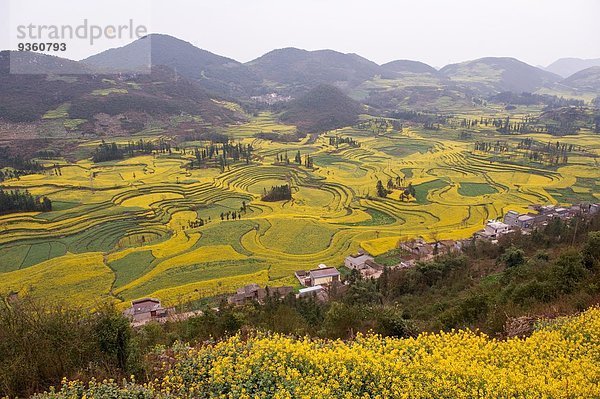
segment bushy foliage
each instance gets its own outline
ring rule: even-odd
[[[261,397],[284,398],[357,398],[361,397],[460,398],[480,397],[491,398],[518,397],[529,398],[598,397],[600,390],[596,381],[600,380],[600,309],[594,308],[578,316],[547,325],[528,338],[500,341],[468,331],[422,335],[415,339],[382,338],[376,335],[361,336],[350,342],[300,339],[278,335],[258,335],[245,339],[239,335],[222,342],[197,348],[174,347],[174,358],[162,377],[144,385],[128,383],[122,388],[111,382],[98,385],[95,381],[88,387],[78,382],[64,382],[60,391],[42,395],[38,398],[69,398],[73,397],[116,398],[144,397],[171,398],[246,398]]]
[[[103,308],[92,314],[87,311],[46,305],[28,301],[18,300],[16,301],[0,301],[0,397],[6,395],[10,397],[25,396],[59,383],[63,377],[90,376],[118,376],[129,371],[137,371],[130,338],[131,332],[128,320],[111,308]]]

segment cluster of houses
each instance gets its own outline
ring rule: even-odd
[[[399,248],[405,254],[401,256],[400,262],[397,266],[401,268],[409,268],[414,266],[417,261],[427,261],[438,255],[447,254],[461,251],[464,243],[463,241],[447,240],[442,240],[432,243],[428,243],[421,238],[416,238],[418,239],[399,243]]]
[[[504,216],[503,221],[489,220],[483,229],[475,233],[474,237],[494,241],[506,234],[519,230],[526,233],[545,226],[550,221],[556,218],[567,220],[579,215],[590,216],[600,213],[600,204],[577,204],[569,207],[532,205],[529,213],[520,213],[511,209]],[[340,292],[347,288],[342,282],[340,271],[321,263],[316,269],[295,271],[294,275],[302,286],[295,297],[313,296],[320,300],[326,301],[333,290]],[[469,240],[444,240],[429,243],[420,238],[413,240],[399,243],[398,247],[401,251],[398,263],[391,268],[409,268],[415,265],[417,261],[427,261],[438,255],[459,252]],[[154,298],[144,298],[132,302],[132,307],[123,312],[131,319],[133,325],[142,325],[153,320],[161,322],[173,319],[176,315],[173,308],[163,308],[159,300]],[[257,284],[249,284],[238,289],[236,293],[228,297],[228,303],[232,305],[241,305],[251,302],[263,303],[267,297],[284,298],[294,293],[294,287],[288,286],[262,288]],[[373,256],[361,250],[356,254],[348,255],[344,261],[344,266],[350,270],[356,270],[365,278],[379,278],[385,267],[376,262]]]
[[[533,212],[522,214],[512,210],[507,212],[504,217],[504,223],[512,228],[518,228],[526,231],[545,226],[551,220],[557,218],[564,220],[568,220],[578,215],[593,215],[600,212],[600,204],[576,204],[569,207],[563,207],[551,205],[533,205],[529,207]]]
[[[591,216],[600,212],[600,204],[576,204],[569,207],[565,207],[550,205],[532,205],[528,208],[532,211],[524,214],[510,209],[504,216],[503,222],[497,221],[489,221],[483,229],[475,234],[476,238],[487,239],[494,241],[503,235],[513,232],[517,229],[525,233],[529,233],[535,229],[541,228],[547,225],[549,221],[554,219],[569,220],[578,215]]]

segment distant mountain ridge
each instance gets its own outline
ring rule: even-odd
[[[562,83],[570,87],[575,88],[579,90],[591,92],[597,92],[598,96],[600,96],[600,66],[595,66],[579,71],[562,81]]]
[[[411,82],[435,77],[441,86],[463,91],[468,95],[491,95],[506,91],[521,92],[533,92],[544,87],[552,87],[563,79],[560,75],[509,57],[488,57],[447,65],[438,70],[422,62],[400,59],[380,65],[356,54],[339,52],[332,50],[305,50],[291,47],[273,50],[251,61],[244,63],[200,49],[190,43],[167,35],[153,34],[120,48],[108,50],[83,60],[87,64],[97,68],[109,68],[113,63],[119,67],[134,67],[145,62],[153,66],[164,65],[191,79],[207,90],[221,96],[237,99],[242,99],[271,92],[299,97],[321,84],[334,85],[348,94],[363,83],[378,77],[383,79],[396,80],[410,77],[420,77]]]
[[[551,92],[592,93],[600,91],[600,74],[597,66],[579,71],[565,79],[558,75],[509,57],[488,57],[448,65],[438,70],[422,62],[400,59],[380,65],[356,54],[325,50],[310,51],[290,47],[271,51],[249,62],[243,63],[199,48],[188,42],[164,34],[152,34],[124,46],[104,51],[78,62],[48,55],[25,52],[0,52],[0,87],[3,97],[0,101],[0,119],[29,122],[38,120],[48,111],[64,103],[93,100],[104,106],[102,98],[89,98],[91,92],[111,88],[101,78],[116,70],[151,72],[150,82],[158,76],[169,78],[156,87],[146,83],[137,91],[131,86],[118,85],[121,91],[128,91],[129,102],[122,106],[143,110],[142,103],[154,111],[159,101],[173,113],[200,110],[205,113],[207,122],[224,123],[236,118],[212,99],[228,100],[256,108],[262,108],[251,97],[274,93],[301,100],[318,87],[321,94],[333,94],[332,86],[338,89],[331,103],[350,107],[355,114],[354,105],[338,95],[349,96],[382,111],[406,108],[440,111],[450,102],[470,105],[473,98],[491,96],[504,92],[523,93],[547,89]],[[53,76],[33,75],[9,75],[11,53],[13,61],[18,60],[20,69],[32,73],[52,72]],[[124,93],[112,92],[107,98],[123,101]],[[133,82],[144,81],[143,74],[133,74]],[[182,89],[183,82],[194,86],[188,91]],[[64,79],[59,76],[64,74],[77,76]],[[107,80],[116,80],[112,73]],[[191,102],[184,97],[189,95],[193,98]],[[299,120],[315,119],[302,116]],[[599,60],[582,60],[593,63]]]
[[[163,66],[154,68],[151,74],[114,76],[95,73],[85,64],[49,55],[32,53],[2,51],[0,58],[0,118],[12,122],[35,122],[43,119],[44,114],[60,106],[68,103],[69,107],[67,117],[88,120],[91,124],[95,115],[102,113],[113,116],[130,113],[136,114],[141,117],[132,119],[141,119],[185,113],[199,115],[206,121],[217,125],[237,121],[232,111],[214,101],[214,96],[185,78],[177,75],[173,70]],[[30,70],[30,74],[18,74],[10,73],[10,66],[16,64]],[[40,74],[53,70],[53,74]]]
[[[563,79],[560,76],[525,63],[514,58],[506,57],[486,57],[479,59],[445,66],[439,72],[457,84],[467,85],[483,93],[488,94],[507,91],[520,92],[526,91],[531,92],[538,90],[542,87],[556,83]]]
[[[600,58],[592,59],[570,58],[561,58],[546,67],[545,70],[546,70],[566,78],[578,72],[588,68],[596,66],[600,66]]]

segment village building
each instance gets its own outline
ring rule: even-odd
[[[237,306],[252,302],[256,302],[263,303],[266,297],[283,298],[293,292],[293,287],[289,286],[273,287],[266,286],[263,290],[258,284],[253,283],[245,286],[238,289],[235,294],[228,297],[228,303]]]
[[[297,296],[299,298],[309,297],[313,295],[318,295],[323,293],[324,291],[324,287],[320,285],[315,285],[317,286],[308,287],[300,289]]]
[[[359,252],[358,254],[353,254],[346,257],[344,263],[345,267],[352,270],[353,269],[359,270],[363,269],[367,267],[366,263],[369,261],[374,261],[374,258],[368,254],[363,252]]]
[[[8,294],[7,299],[8,304],[10,305],[15,304],[19,302],[19,296],[18,292],[12,291],[11,290]]]
[[[434,254],[437,255],[455,253],[462,251],[462,245],[460,242],[452,240],[440,240],[433,244],[434,250]]]
[[[554,212],[556,216],[564,220],[567,219],[571,218],[573,216],[570,210],[571,209],[569,209],[562,207],[558,207],[560,208],[555,208]]]
[[[297,279],[302,286],[310,286],[310,280],[309,271],[301,270],[297,270],[294,274]]]
[[[172,311],[172,309],[164,308],[161,304],[161,300],[154,298],[144,298],[132,301],[132,306],[124,311],[124,315],[130,319],[134,325],[142,325],[154,320],[158,320],[162,318],[166,318]]]
[[[476,237],[484,239],[496,240],[503,235],[507,234],[513,231],[508,224],[497,221],[490,220],[486,225],[483,230],[482,230],[474,234]]]
[[[399,246],[400,249],[408,253],[416,256],[419,258],[424,258],[422,257],[428,258],[432,257],[434,252],[434,246],[426,242],[421,238],[417,238],[419,239],[400,243]]]
[[[336,268],[332,267],[319,267],[321,268],[311,270],[309,273],[310,283],[311,286],[322,285],[328,285],[340,281],[340,273]]]
[[[367,260],[365,263],[365,267],[359,270],[363,278],[372,278],[376,279],[380,277],[383,272],[384,268],[384,266],[377,263],[373,260]]]
[[[330,267],[324,264],[320,264],[318,268],[307,271],[299,270],[294,273],[300,284],[306,287],[310,287],[320,285],[328,285],[336,282],[340,282],[340,274],[338,270],[334,267]]]
[[[517,226],[522,229],[532,229],[536,224],[536,220],[538,220],[535,216],[527,214],[523,214],[525,215],[520,215],[517,219]]]
[[[402,269],[406,269],[414,267],[416,264],[416,259],[403,259],[397,266],[397,268]]]
[[[520,214],[516,211],[512,210],[506,213],[504,217],[504,223],[513,228],[518,228],[526,230],[532,229],[542,224],[547,220],[547,216],[542,214]]]
[[[510,226],[516,227],[520,227],[518,225],[518,219],[520,215],[517,211],[511,210],[509,210],[505,215],[503,219],[506,224]]]

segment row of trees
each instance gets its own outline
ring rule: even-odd
[[[35,161],[28,160],[19,155],[13,155],[9,147],[0,147],[0,168],[10,168],[18,170],[35,172],[40,171],[44,169],[42,165]]]
[[[222,221],[225,220],[232,220],[241,219],[242,217],[242,212],[240,211],[234,211],[236,210],[233,211],[221,212],[220,217]]]
[[[586,127],[600,133],[600,116],[590,116],[590,109],[579,107],[563,107],[561,108],[548,108],[538,117],[527,115],[518,120],[511,120],[510,116],[499,118],[486,118],[472,119],[462,118],[451,123],[455,126],[469,129],[476,128],[477,126],[494,127],[499,132],[503,134],[546,133],[557,136],[561,136],[571,134],[576,134],[582,127]]]
[[[194,150],[194,154],[197,164],[200,165],[205,164],[210,161],[218,161],[222,167],[227,166],[229,160],[236,161],[245,160],[246,164],[249,164],[252,157],[253,150],[254,150],[251,144],[244,144],[240,143],[234,144],[228,142],[222,143],[215,143],[211,142],[211,143],[202,148],[197,148]]]
[[[390,128],[395,131],[402,132],[403,128],[402,122],[398,120],[385,118],[372,118],[367,120],[360,122],[354,125],[354,128],[365,131],[370,131],[376,135],[384,133]],[[392,115],[392,118],[398,118],[394,115]]]
[[[437,114],[416,111],[408,110],[402,110],[391,113],[391,117],[397,119],[409,121],[415,123],[419,123],[428,126],[437,126],[442,125],[448,123],[448,116]]]
[[[95,150],[92,155],[92,160],[95,162],[103,162],[123,159],[125,151],[119,148],[116,143],[107,143],[103,140],[101,144]]]
[[[498,153],[507,152],[511,149],[507,141],[501,141],[497,140],[496,142],[482,142],[476,141],[474,144],[474,148],[476,151],[487,152],[491,152]]]
[[[523,157],[529,160],[554,165],[566,164],[568,161],[569,154],[575,151],[584,151],[583,147],[558,141],[544,144],[536,141],[530,138],[526,138],[521,140],[514,148],[515,152],[520,152]],[[508,142],[498,140],[495,142],[482,142],[476,141],[474,144],[474,150],[483,152],[500,154],[511,152],[511,147]]]
[[[314,168],[313,158],[309,154],[305,154],[303,158],[299,150],[298,150],[295,155],[294,159],[294,163],[305,166],[308,168]],[[277,153],[275,157],[275,163],[278,164],[285,163],[283,164],[289,165],[291,162],[287,150],[283,153]]]
[[[497,103],[501,103],[513,105],[536,105],[540,104],[545,105],[550,108],[555,108],[569,106],[584,106],[585,104],[584,100],[568,99],[554,95],[542,94],[537,94],[526,92],[519,93],[509,92],[502,92],[489,98],[490,101]]]
[[[0,182],[2,182],[5,180],[14,179],[18,179],[22,176],[33,173],[32,171],[28,171],[12,169],[8,169],[4,170],[0,170]]]
[[[52,203],[50,199],[46,197],[35,197],[27,191],[5,191],[0,188],[0,214],[19,212],[46,212],[52,210]]]
[[[136,142],[131,141],[124,147],[120,147],[115,143],[106,143],[103,139],[100,145],[96,148],[92,154],[92,160],[95,162],[103,162],[123,159],[126,156],[133,156],[136,154],[150,154],[156,151],[163,153],[170,153],[172,152],[170,143],[161,139],[157,146],[152,142],[141,139]]]
[[[330,136],[329,137],[329,145],[337,148],[342,144],[347,144],[351,147],[356,148],[360,147],[360,143],[357,142],[357,141],[350,137]]]

